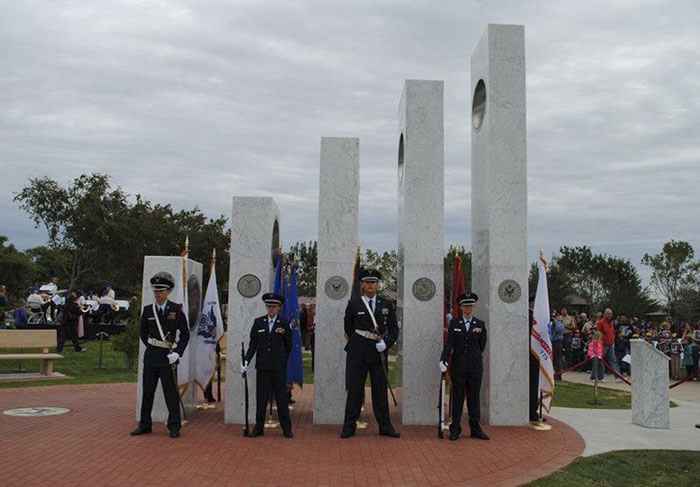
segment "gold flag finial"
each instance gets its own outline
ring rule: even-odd
[[[548,266],[547,262],[544,258],[543,246],[541,245],[540,244],[539,256],[540,260],[543,264],[545,268],[546,271]]]
[[[189,251],[189,236],[190,235],[186,234],[185,245],[185,250],[188,251]]]

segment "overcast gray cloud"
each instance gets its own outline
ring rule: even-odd
[[[363,247],[388,249],[396,246],[396,201],[397,107],[404,79],[445,79],[445,230],[445,243],[470,245],[469,104],[470,56],[488,22],[525,24],[527,63],[530,258],[534,259],[540,242],[550,254],[561,245],[590,244],[595,250],[625,257],[637,264],[644,252],[656,252],[668,238],[688,240],[700,251],[700,214],[696,208],[700,178],[700,57],[699,5],[693,1],[388,1],[384,2],[274,1],[183,1],[123,2],[2,0],[0,14],[0,90],[1,232],[22,249],[43,243],[45,238],[11,200],[29,177],[47,174],[65,183],[83,172],[102,171],[128,192],[183,209],[198,205],[210,216],[229,215],[232,195],[274,195],[281,209],[284,244],[316,238],[320,136],[356,136],[361,138],[360,234]]]

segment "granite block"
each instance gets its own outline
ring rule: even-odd
[[[631,356],[632,388],[632,423],[638,425],[649,428],[670,429],[670,411],[669,407],[670,395],[668,384],[668,367],[669,357],[655,348],[652,344],[640,339],[630,340]]]

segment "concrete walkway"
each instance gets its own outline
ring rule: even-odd
[[[573,428],[585,439],[584,457],[615,450],[648,449],[690,450],[700,451],[700,429],[695,428],[695,424],[700,423],[700,382],[690,381],[671,389],[671,399],[679,405],[670,409],[671,428],[667,430],[646,428],[632,424],[632,410],[594,409],[553,407],[551,416]],[[564,374],[565,381],[590,384],[588,373],[572,372]],[[606,382],[599,386],[611,389],[631,391],[631,387],[625,383],[617,383],[607,375]]]

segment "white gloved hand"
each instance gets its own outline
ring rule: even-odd
[[[169,359],[169,364],[171,365],[177,362],[180,357],[180,355],[176,352],[171,352],[171,353],[167,355],[168,361]]]
[[[441,360],[439,365],[441,373],[445,373],[447,371],[448,367],[447,363],[446,363],[442,361]]]
[[[248,361],[243,361],[240,366],[241,370],[241,374],[245,374],[247,372],[248,366]]]
[[[385,340],[380,340],[380,341],[376,343],[376,347],[377,351],[381,353],[381,352],[385,351],[387,347],[384,341]]]

